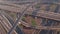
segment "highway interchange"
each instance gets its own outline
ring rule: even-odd
[[[23,13],[21,11],[24,11],[22,9],[26,9],[27,6],[29,5],[28,3],[27,5],[17,5],[18,4],[10,3],[10,2],[4,2],[2,1],[2,2],[0,2],[0,9],[4,10],[11,11],[11,12],[17,12],[17,13],[20,12],[20,13]],[[57,16],[60,16],[60,14],[57,13],[54,13],[54,12],[48,12],[48,13],[43,11],[43,12],[41,11],[37,13],[37,15],[36,16],[43,17],[43,18],[53,19],[54,20],[60,21],[60,17]],[[4,28],[7,30],[7,32],[10,30],[11,27],[13,27],[12,24],[9,22],[9,20],[11,20],[11,19],[8,20],[8,18],[10,18],[10,17],[6,16],[1,12],[1,15],[0,16],[2,16],[0,18],[2,18],[3,17],[3,20],[2,21],[3,21],[3,23],[0,23],[0,24],[2,24]],[[60,30],[59,26],[58,28],[55,27],[44,27],[44,26],[39,26],[39,27],[36,27],[36,29],[52,29],[52,30],[57,30],[57,29]],[[21,21],[23,25],[25,25],[26,27],[31,27],[31,25],[29,25],[26,23],[25,22]],[[15,30],[13,32],[17,34]],[[0,28],[1,29],[3,30],[2,27]],[[8,21],[5,23],[5,21]],[[30,11],[32,13],[32,11]],[[5,32],[5,31],[2,31]],[[21,10],[20,9],[21,9]],[[32,27],[33,28],[33,27]]]

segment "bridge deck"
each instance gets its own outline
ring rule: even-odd
[[[1,4],[0,5],[0,9],[9,11],[14,12],[22,12],[23,10],[24,9],[25,9],[27,5],[19,5],[11,3],[6,3],[0,2]],[[45,18],[51,19],[55,20],[60,21],[60,14],[59,13],[47,12],[41,11],[39,12],[38,12],[36,16],[42,17]],[[33,12],[31,11],[30,11],[31,13]]]

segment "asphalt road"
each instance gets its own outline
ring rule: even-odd
[[[3,12],[4,15],[9,21],[12,26],[14,25],[14,21],[13,20],[8,14],[4,13]],[[23,34],[23,31],[17,26],[15,30],[18,34]]]

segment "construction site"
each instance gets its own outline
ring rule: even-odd
[[[0,34],[60,34],[60,0],[0,0]]]

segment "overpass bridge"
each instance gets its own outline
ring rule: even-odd
[[[3,26],[6,31],[6,33],[9,31],[12,26],[8,20],[7,21],[6,17],[3,17],[5,16],[0,14],[0,18],[1,24],[0,22],[1,26]],[[16,30],[15,32],[14,30],[12,34],[17,34]]]
[[[21,21],[24,26],[26,26],[26,27],[31,27],[32,29],[45,29],[45,30],[60,30],[60,27],[46,27],[46,26],[36,26],[36,27],[31,27],[31,25],[28,25],[28,23],[25,23],[25,22]],[[7,25],[5,24],[5,25]],[[7,28],[6,26],[5,26]],[[3,24],[4,25],[4,24]]]
[[[9,11],[13,12],[17,12],[18,14],[18,12],[22,13],[23,9],[24,9],[29,5],[18,5],[13,3],[5,2],[7,3],[3,2],[0,2],[0,9]],[[40,11],[36,11],[38,12],[36,16],[42,17],[45,18],[51,19],[55,20],[60,21],[60,17],[57,16],[60,16],[60,14],[58,13],[50,12]],[[31,12],[27,11],[29,15],[30,14],[34,11],[29,11]]]
[[[16,2],[13,3],[9,2],[4,3],[6,2],[0,2],[0,9],[3,10],[14,12],[19,13],[19,12],[22,13],[23,9],[27,9],[25,8],[30,4],[23,5],[19,5],[14,3]],[[59,21],[60,21],[60,17],[57,16],[60,16],[60,14],[59,13],[49,12],[41,11],[37,11],[37,14],[34,16],[37,16],[45,18],[54,20]],[[45,29],[56,30],[60,30],[60,27],[52,27],[40,26],[35,26],[37,27],[32,27],[34,29]],[[10,28],[12,27],[10,23],[9,22],[7,23],[3,23],[5,24],[0,23],[5,27],[6,27],[7,32],[9,29]],[[31,27],[31,25],[28,24],[28,23],[21,21],[23,25],[27,27]],[[30,13],[28,12],[25,14],[29,13],[27,14],[33,15],[31,13],[34,11],[30,11]],[[4,20],[5,16],[3,19],[5,22],[5,18]],[[5,25],[8,24],[9,24],[9,26]],[[8,30],[7,31],[7,29],[8,29]],[[15,32],[15,31],[14,30],[14,32]]]
[[[21,20],[20,22],[22,22],[20,23],[26,27],[30,27],[34,29],[34,28],[39,29],[47,29],[56,30],[60,30],[60,27],[58,26],[52,26],[51,24],[51,27],[47,26],[41,26],[31,27],[33,26]],[[6,17],[8,17],[7,20],[10,19],[11,20],[12,19],[13,21],[12,17],[11,17],[5,13],[1,13]],[[9,23],[9,25],[10,25],[10,24]]]

